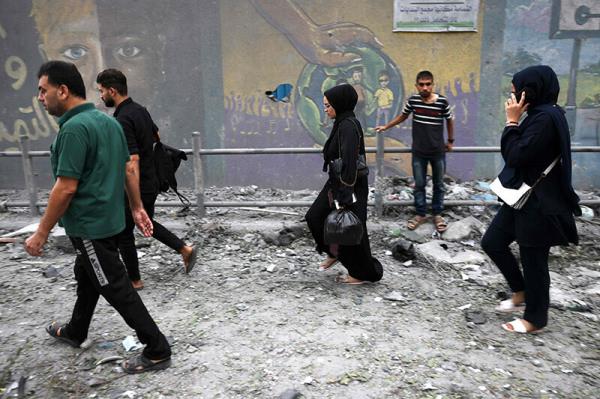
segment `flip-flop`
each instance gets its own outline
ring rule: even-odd
[[[147,358],[142,354],[138,355],[133,357],[122,362],[121,366],[126,373],[131,374],[137,374],[149,371],[155,371],[167,369],[171,364],[171,357],[155,362]]]
[[[508,313],[524,311],[525,307],[525,303],[515,304],[513,303],[512,299],[506,299],[508,300],[501,301],[499,305],[495,307],[495,311],[497,312],[504,313]]]
[[[408,220],[407,224],[407,228],[410,230],[414,230],[422,224],[426,222],[428,217],[424,216],[418,215]]]
[[[188,263],[185,267],[185,273],[188,274],[192,271],[194,267],[197,260],[198,252],[197,245],[196,245],[192,247],[192,252]]]
[[[59,326],[57,322],[53,322],[45,328],[46,332],[55,339],[65,343],[75,348],[79,348],[81,343],[78,342],[63,335],[59,335],[59,330],[62,334],[65,324]]]
[[[524,334],[536,334],[542,331],[542,329],[536,329],[531,331],[527,331],[527,328],[521,319],[516,319],[512,321],[504,324],[502,324],[502,328],[508,332]]]
[[[326,260],[325,260],[320,264],[319,269],[320,271],[324,271],[329,269],[335,265],[338,261],[336,258],[333,258],[328,256]]]

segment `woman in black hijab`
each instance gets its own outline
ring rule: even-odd
[[[362,129],[353,111],[357,103],[358,96],[354,88],[348,84],[342,84],[326,91],[323,99],[325,111],[329,118],[334,119],[334,124],[330,135],[323,148],[324,162],[323,171],[327,171],[330,162],[341,157],[343,166],[339,177],[329,168],[329,179],[312,205],[306,215],[307,224],[316,242],[316,249],[321,255],[324,251],[328,257],[320,266],[321,271],[328,269],[339,261],[348,271],[348,276],[340,278],[339,282],[347,284],[359,284],[378,281],[382,278],[383,272],[381,263],[372,256],[366,227],[368,190],[368,178],[366,173],[357,173],[357,161],[359,154],[366,154]],[[324,244],[324,225],[327,215],[335,208],[334,201],[354,212],[362,222],[364,231],[360,244],[352,246],[328,245]]]
[[[511,332],[526,333],[537,332],[547,325],[548,318],[550,277],[548,267],[548,254],[551,246],[577,244],[578,236],[573,215],[582,215],[578,204],[579,200],[571,185],[571,157],[569,128],[562,109],[556,104],[559,92],[559,82],[553,70],[547,66],[532,66],[513,75],[511,96],[506,102],[506,126],[501,137],[501,151],[506,165],[499,176],[504,188],[518,188],[524,182],[531,186],[555,159],[560,159],[545,178],[541,179],[523,208],[517,210],[503,204],[482,239],[482,248],[500,269],[513,293],[511,298],[501,302],[496,310],[500,312],[513,312],[525,309],[523,317],[502,325],[504,329]],[[522,274],[516,260],[508,245],[514,241],[518,242],[523,272]],[[528,115],[519,122],[526,110]]]

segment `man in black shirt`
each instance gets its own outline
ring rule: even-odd
[[[153,153],[154,142],[159,140],[159,131],[146,108],[133,101],[128,95],[126,78],[123,73],[115,69],[108,69],[99,73],[96,80],[101,98],[107,107],[116,107],[114,115],[123,128],[129,149],[130,159],[126,167],[126,179],[140,190],[127,195],[141,196],[141,200],[148,215],[153,218],[155,204],[158,193],[158,181],[154,164]],[[126,267],[134,288],[142,289],[144,285],[140,277],[139,266],[133,231],[135,226],[129,208],[126,208],[126,227],[119,235],[118,243],[120,252]],[[153,237],[181,254],[183,258],[185,272],[189,273],[194,266],[197,255],[197,248],[189,246],[162,225],[153,220]]]

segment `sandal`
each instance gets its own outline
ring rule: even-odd
[[[79,348],[81,343],[67,337],[61,334],[61,333],[66,324],[60,325],[56,322],[52,322],[49,326],[47,326],[45,330],[50,336],[75,348]]]
[[[407,228],[410,230],[414,230],[422,224],[427,220],[427,216],[416,215],[416,216],[410,219],[407,223]]]
[[[142,354],[138,355],[124,361],[121,366],[126,373],[131,374],[137,374],[149,371],[155,371],[167,369],[171,364],[171,357],[157,361],[156,362],[149,359]]]
[[[435,215],[434,218],[433,222],[437,231],[437,232],[441,233],[447,230],[448,226],[444,218],[440,215]]]
[[[324,271],[327,270],[333,266],[338,262],[337,258],[332,257],[328,256],[320,265],[319,268],[320,271]]]
[[[522,319],[516,319],[512,321],[504,324],[502,324],[502,328],[507,331],[515,333],[526,334],[536,334],[542,331],[542,329],[535,328],[528,331],[526,325],[524,324]]]

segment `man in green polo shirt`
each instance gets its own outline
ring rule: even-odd
[[[74,347],[79,347],[87,337],[90,323],[100,294],[120,313],[128,325],[135,330],[140,341],[147,345],[141,354],[123,362],[122,367],[128,374],[168,368],[170,364],[171,351],[168,342],[156,325],[136,291],[132,287],[118,254],[116,235],[125,228],[125,219],[123,199],[125,186],[125,165],[129,158],[128,149],[121,126],[116,120],[96,110],[93,104],[85,102],[85,87],[81,76],[74,64],[60,61],[51,61],[42,65],[38,73],[38,99],[51,115],[58,116],[60,129],[51,147],[51,162],[55,183],[51,191],[46,210],[40,221],[37,231],[26,240],[25,248],[32,256],[40,256],[49,233],[58,221],[64,228],[78,254],[75,261],[75,277],[78,284],[76,301],[70,321],[65,324],[54,322],[45,329],[51,336]],[[145,236],[152,235],[152,224],[145,211],[139,197],[130,196],[130,206],[136,223]]]

